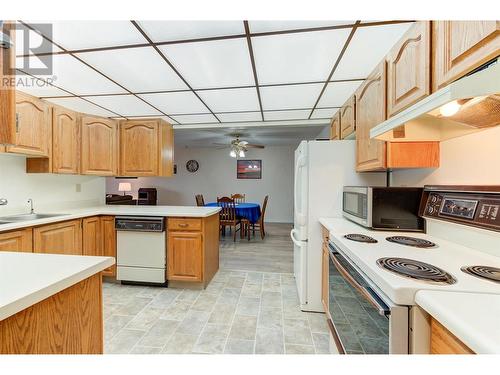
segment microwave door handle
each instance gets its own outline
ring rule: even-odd
[[[382,306],[367,289],[359,284],[340,263],[336,258],[335,255],[330,253],[330,257],[335,266],[339,272],[348,283],[360,293],[364,296],[366,300],[372,304],[378,311],[380,315],[386,316],[390,314],[390,310],[386,306]]]

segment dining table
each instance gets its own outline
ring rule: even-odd
[[[248,220],[252,224],[256,223],[260,217],[261,213],[261,208],[259,203],[243,202],[241,203],[235,203],[235,208],[237,217],[241,219],[242,218]],[[205,203],[205,206],[210,207],[217,207],[219,203],[215,202]]]

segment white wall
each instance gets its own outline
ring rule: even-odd
[[[9,202],[7,206],[0,206],[0,215],[27,211],[29,207],[27,203],[28,198],[33,198],[36,211],[56,209],[63,207],[75,207],[83,205],[103,204],[105,196],[105,177],[46,174],[26,174],[25,169],[26,157],[0,153],[0,198],[6,198]],[[76,191],[77,184],[81,184],[81,192]]]
[[[213,148],[187,148],[180,146],[175,148],[175,162],[177,166],[177,175],[171,178],[142,178],[127,180],[132,183],[133,194],[136,198],[138,187],[154,187],[158,189],[158,196],[159,204],[168,205],[195,205],[195,194],[203,194],[206,202],[215,201],[218,196],[229,195],[233,193],[245,193],[247,202],[258,202],[262,204],[265,195],[270,195],[266,215],[266,221],[273,222],[293,222],[293,175],[294,151],[297,145],[287,146],[269,146],[262,150],[253,149],[248,152],[246,159],[262,159],[262,180],[237,180],[236,175],[236,159],[229,157],[229,150],[220,150]],[[186,162],[191,159],[197,160],[201,166],[197,173],[188,173],[185,167]],[[121,180],[107,178],[106,188],[108,193],[117,193],[118,184]]]
[[[436,169],[406,170],[398,171],[393,171],[393,186],[421,186],[425,184],[476,185],[500,185],[500,127],[495,127],[481,132],[441,142],[440,147],[440,167]]]

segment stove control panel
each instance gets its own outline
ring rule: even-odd
[[[425,187],[420,209],[420,216],[446,221],[450,221],[471,226],[500,231],[500,192],[496,191],[477,191],[439,190],[438,187]]]

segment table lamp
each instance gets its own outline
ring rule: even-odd
[[[131,183],[125,182],[120,182],[119,184],[118,191],[123,192],[124,197],[125,196],[125,192],[131,191],[132,190],[131,185]]]

